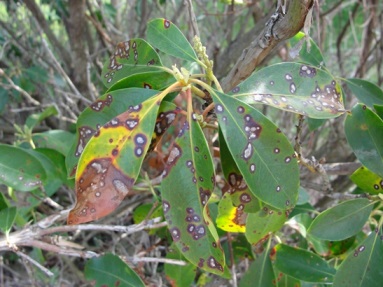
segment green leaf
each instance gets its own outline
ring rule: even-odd
[[[249,242],[254,245],[265,241],[269,237],[270,233],[274,232],[280,229],[288,218],[289,212],[285,211],[278,211],[271,209],[266,206],[256,213],[250,213],[247,218],[246,225],[246,237]]]
[[[299,189],[297,205],[302,205],[309,202],[310,198],[310,196],[307,192],[303,187],[299,187]]]
[[[46,108],[45,108],[43,112],[30,115],[27,119],[25,125],[31,129],[32,129],[36,126],[42,121],[47,118],[51,116],[59,114],[55,106],[51,106]]]
[[[373,203],[370,203],[368,199],[360,198],[362,199],[357,199],[346,201],[323,212],[315,218],[308,230],[309,234],[319,239],[326,240],[339,241],[350,237],[358,233],[362,228],[366,222],[373,208]]]
[[[375,194],[382,193],[383,191],[383,178],[372,172],[365,167],[362,166],[353,173],[350,177],[351,180],[360,188],[364,191],[371,194]]]
[[[374,287],[381,287],[383,280],[383,269],[381,268],[383,260],[383,252],[382,231],[378,229],[372,233],[355,249],[354,253],[352,253],[343,261],[338,270],[334,280],[334,287],[341,287],[345,286],[350,287],[359,287],[363,286]]]
[[[369,108],[373,108],[375,104],[382,105],[383,103],[383,91],[376,85],[368,81],[361,79],[360,79],[353,78],[345,80],[347,86],[357,98],[360,102],[366,104]]]
[[[225,259],[215,227],[209,215],[208,201],[213,191],[215,183],[214,166],[205,137],[195,115],[191,110],[191,103],[188,104],[188,116],[182,129],[178,135],[171,149],[163,175],[163,179],[161,183],[164,215],[167,222],[170,233],[177,247],[190,262],[202,269],[209,272],[221,275],[225,275]]]
[[[142,39],[135,38],[128,41],[118,43],[114,52],[110,57],[109,61],[105,62],[102,72],[102,80],[105,86],[109,88],[120,80],[131,75],[151,71],[158,71],[162,65],[161,61],[157,53],[152,46]]]
[[[381,177],[383,177],[383,120],[365,105],[357,104],[352,110],[351,114],[347,116],[345,123],[345,133],[348,142],[359,161],[367,168]]]
[[[311,252],[298,248],[294,248],[283,244],[279,244],[275,247],[276,251],[276,259],[275,264],[276,268],[282,272],[291,276],[298,279],[309,282],[322,283],[329,283],[333,281],[333,277],[336,273],[334,268],[329,266],[330,265],[319,256]]]
[[[163,71],[152,71],[150,72],[145,72],[131,75],[122,79],[118,81],[114,84],[108,89],[108,93],[117,90],[129,88],[141,88],[157,90],[162,90],[164,89],[175,81],[173,75]]]
[[[9,233],[9,232],[13,225],[13,223],[16,217],[17,211],[16,207],[7,207],[9,208],[2,209],[0,212],[0,228],[5,234]]]
[[[76,173],[76,192],[77,202],[75,207],[70,212],[68,218],[68,224],[77,224],[94,220],[105,216],[114,211],[129,192],[137,178],[146,153],[149,147],[161,101],[166,94],[162,93],[145,101],[141,104],[132,107],[127,111],[114,118],[98,130],[96,134],[90,139],[83,152],[79,161]]]
[[[274,266],[273,266],[275,277],[274,281],[272,286],[283,287],[301,287],[301,281],[296,279],[281,272]],[[304,287],[308,287],[306,284]],[[320,287],[316,285],[315,285],[315,287]],[[307,282],[304,283],[308,284]],[[310,285],[309,285],[310,287],[312,286]]]
[[[33,141],[37,147],[43,148],[47,148],[55,150],[59,152],[65,156],[68,154],[69,150],[73,143],[75,138],[74,134],[63,130],[50,130],[45,132],[33,134]]]
[[[171,285],[173,287],[193,286],[193,282],[196,275],[197,270],[195,266],[189,263],[183,266],[172,264],[165,264],[165,274],[167,279]],[[167,253],[166,258],[169,259],[184,260],[184,257],[174,245],[169,246],[170,251]]]
[[[374,105],[374,109],[375,109],[377,115],[383,120],[383,105]]]
[[[173,23],[168,20],[162,18],[158,18],[148,22],[147,27],[147,38],[149,43],[163,52],[178,58],[193,62],[198,60],[194,50],[188,41],[179,29]]]
[[[312,118],[323,119],[337,117],[345,112],[343,104],[341,88],[334,77],[326,71],[321,69],[304,64],[294,63],[278,63],[264,68],[254,73],[239,85],[232,90],[234,97],[249,104],[255,104],[259,103],[269,105],[287,111],[305,115]]]
[[[249,268],[243,276],[240,282],[239,287],[254,287],[273,286],[272,282],[275,282],[275,278],[274,273],[269,254],[269,249],[267,249],[258,257],[255,260],[250,266]]]
[[[222,133],[232,156],[251,192],[260,200],[277,209],[285,210],[290,208],[295,205],[298,196],[299,180],[299,176],[298,165],[293,148],[288,140],[274,124],[259,111],[236,99],[218,92],[212,94],[213,100],[215,104],[215,109]]]
[[[127,286],[136,287],[145,287],[145,285],[139,276],[124,262],[117,256],[112,254],[107,254],[97,258],[93,258],[88,261],[85,266],[85,276],[87,280],[95,280],[95,287],[112,286],[116,286],[123,287]]]
[[[299,56],[299,60],[308,64],[315,66],[320,67],[324,66],[324,61],[323,56],[317,44],[313,40],[312,38],[308,36],[308,40],[310,44],[310,48],[308,50],[307,41],[303,32],[298,32],[294,37],[290,39],[288,43],[290,47],[289,52],[290,56]],[[294,53],[294,55],[290,54]]]
[[[82,112],[77,121],[76,130],[76,137],[75,141],[66,157],[66,164],[69,177],[73,177],[75,173],[75,169],[79,159],[86,145],[90,139],[96,132],[99,128],[118,115],[126,111],[131,107],[138,105],[158,93],[158,91],[154,90],[139,88],[128,88],[114,91],[105,94],[99,98]]]
[[[0,211],[9,207],[9,203],[4,194],[2,193],[0,193]]]
[[[8,145],[0,144],[0,182],[4,184],[20,191],[30,191],[40,186],[46,178],[46,174],[42,165],[38,159],[24,150],[20,148]]]

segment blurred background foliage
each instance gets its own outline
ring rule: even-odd
[[[117,43],[135,37],[145,38],[146,25],[149,20],[156,17],[168,18],[178,26],[191,42],[194,34],[191,24],[190,2],[192,3],[202,41],[207,48],[207,52],[215,64],[215,75],[222,80],[240,56],[242,52],[255,38],[275,10],[277,1],[251,0],[196,0],[192,1],[176,0],[132,0],[126,1],[108,0],[6,0],[0,2],[0,142],[10,144],[17,142],[27,144],[32,134],[53,130],[62,130],[61,151],[63,157],[72,143],[76,120],[82,110],[105,92],[100,76],[103,64],[109,57]],[[319,0],[314,2],[313,19],[309,34],[322,51],[327,69],[340,78],[363,78],[381,87],[383,82],[383,2],[376,0]],[[305,168],[301,172],[302,185],[310,192],[312,205],[319,210],[325,209],[345,193],[355,188],[348,176],[356,169],[333,170],[332,163],[352,163],[356,158],[347,145],[343,129],[344,117],[324,121],[309,121],[304,125],[301,137],[303,152],[307,157],[314,157],[328,168],[328,181],[324,185],[321,175],[309,173]],[[53,284],[60,282],[61,286],[79,286],[85,279],[80,271],[84,264],[83,259],[73,260],[50,253],[45,255],[35,247],[31,252],[33,258],[40,259],[55,272],[56,276],[52,281],[38,272],[33,274],[31,267],[18,260],[15,255],[7,254],[6,259],[11,269],[4,267],[14,281],[6,286]],[[129,244],[120,244],[122,237],[110,232],[93,232],[84,235],[74,234],[75,241],[90,250],[118,251],[122,254],[136,254],[146,248],[153,247],[152,256],[161,255],[160,243],[144,232],[127,238]],[[33,194],[33,208],[26,209],[27,219],[17,219],[20,226],[31,220],[43,218],[73,203],[73,182],[66,180],[65,173],[45,192]],[[282,61],[293,61],[298,48],[284,41],[269,54],[258,68]],[[295,134],[296,115],[277,111],[263,106],[263,112],[274,119],[293,141]],[[149,263],[138,268],[149,274],[147,283],[158,284],[162,275],[156,272],[158,263]],[[152,201],[147,194],[129,201],[121,210],[132,210],[140,204]],[[133,221],[132,216],[121,215],[103,222],[130,225]],[[344,86],[346,108],[350,109],[356,102],[349,89]],[[13,195],[20,206],[24,202],[20,195]],[[0,186],[2,194],[8,193],[6,186]],[[57,162],[63,162],[59,155],[55,155]],[[61,206],[47,202],[50,198]],[[168,65],[170,60],[165,57],[163,61]]]

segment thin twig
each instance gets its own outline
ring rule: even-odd
[[[185,266],[187,263],[186,261],[180,260],[164,258],[143,257],[138,257],[134,256],[136,257],[127,257],[126,260],[131,262],[134,264],[138,263],[139,262],[146,262],[163,263],[177,265],[181,266]]]
[[[29,256],[20,251],[16,251],[16,254],[28,261],[30,262],[38,268],[49,277],[53,277],[54,275],[55,274],[48,269],[43,266],[38,262]]]

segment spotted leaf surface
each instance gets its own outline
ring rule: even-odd
[[[162,66],[161,60],[155,50],[145,40],[136,38],[138,39],[132,39],[128,41],[118,43],[114,52],[104,66],[102,72],[102,79],[105,86],[110,87],[120,80],[130,75],[159,69],[154,66]]]
[[[350,287],[359,286],[379,287],[382,285],[383,275],[383,270],[381,267],[383,260],[383,233],[380,227],[371,233],[360,245],[356,247],[353,253],[349,254],[339,267],[334,280],[334,287],[348,286]]]
[[[152,71],[150,72],[145,72],[134,74],[130,76],[124,78],[118,81],[112,86],[108,90],[109,93],[116,90],[130,88],[135,88],[133,87],[141,88],[157,90],[163,90],[175,81],[173,75],[163,71]]]
[[[217,92],[217,94],[212,94],[215,105],[215,109],[222,133],[230,151],[249,189],[257,198],[275,208],[283,210],[289,209],[294,206],[297,200],[299,184],[299,177],[298,164],[293,149],[288,140],[276,126],[261,113],[250,106],[232,97]]]
[[[242,211],[248,213],[255,213],[260,209],[260,205],[259,201],[252,193],[249,189],[231,154],[224,138],[220,130],[219,135],[220,151],[222,168],[227,184],[227,190],[224,190],[229,194],[230,194],[232,205],[238,209],[238,211]]]
[[[148,42],[163,52],[172,56],[189,61],[195,61],[198,59],[192,47],[180,30],[170,21],[162,18],[158,18],[148,22],[147,35]]]
[[[68,217],[68,224],[76,224],[93,220],[103,217],[112,212],[120,203],[129,192],[135,181],[139,172],[145,155],[149,147],[159,106],[163,96],[161,94],[147,100],[142,103],[132,107],[127,111],[112,119],[97,131],[95,135],[90,139],[83,152],[80,159],[76,174],[76,190],[77,202],[75,207],[71,211]]]
[[[350,178],[356,185],[364,191],[369,193],[371,194],[375,194],[382,193],[383,191],[383,178],[372,172],[365,167],[362,166],[351,175]]]
[[[352,110],[351,114],[348,115],[345,122],[345,132],[347,140],[353,151],[360,162],[370,170],[383,178],[383,122],[381,118],[365,105],[357,104]]]
[[[163,208],[165,218],[169,225],[169,231],[176,245],[186,258],[193,264],[206,271],[217,274],[223,275],[225,266],[224,255],[213,223],[209,215],[209,211],[207,203],[215,186],[214,169],[212,160],[206,140],[194,114],[189,110],[189,115],[183,127],[175,141],[168,157],[165,170],[163,174],[162,189]]]
[[[233,205],[230,195],[226,193],[219,202],[218,207],[218,215],[216,221],[217,227],[225,231],[232,232],[245,232],[246,228],[245,225],[248,214],[243,211],[242,208],[237,207]]]
[[[289,216],[289,211],[284,211],[274,210],[266,206],[264,206],[261,210],[256,213],[252,213],[248,215],[246,223],[246,238],[251,244],[255,244],[262,243],[267,240],[270,234],[279,230],[283,225]]]
[[[32,154],[18,147],[2,144],[0,144],[0,183],[1,183],[20,191],[31,191],[41,186],[46,178],[46,173],[43,166],[38,158]]]
[[[131,107],[135,106],[148,99],[158,93],[158,91],[139,88],[127,88],[107,93],[99,98],[82,112],[77,121],[76,128],[77,129],[75,142],[72,146],[66,158],[66,164],[69,177],[73,177],[75,174],[78,161],[86,145],[99,128],[118,115],[126,111]]]
[[[345,112],[340,85],[336,81],[327,71],[306,64],[294,63],[280,63],[261,69],[253,74],[238,86],[231,91],[234,97],[249,104],[265,104],[280,109],[308,116],[308,117],[322,119],[337,117]]]

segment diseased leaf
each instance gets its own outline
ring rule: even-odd
[[[274,281],[273,279],[273,285],[271,286],[284,287],[300,287],[302,286],[301,281],[288,275],[281,272],[274,266],[273,266],[275,277]],[[315,287],[305,282],[306,284],[303,286],[308,287]],[[315,286],[316,287],[319,287],[319,285],[315,285]]]
[[[333,287],[341,287],[345,286],[350,287],[359,287],[363,286],[374,287],[380,287],[383,281],[383,270],[381,267],[383,260],[383,240],[382,242],[383,234],[381,227],[374,232],[371,232],[369,236],[355,249],[354,253],[351,253],[342,263],[336,273]]]
[[[86,145],[90,139],[96,132],[99,128],[118,115],[126,111],[131,107],[138,105],[158,93],[158,91],[154,90],[139,88],[129,88],[127,89],[121,89],[107,93],[100,97],[82,112],[77,121],[76,128],[76,138],[66,158],[66,164],[69,177],[73,177],[75,174],[77,164],[82,153]]]
[[[95,282],[93,286],[97,287],[110,286],[127,287],[125,286],[136,287],[145,287],[145,285],[139,276],[124,262],[117,256],[112,254],[107,254],[97,258],[93,258],[89,260],[86,264],[84,273],[87,280],[91,280]]]
[[[233,206],[233,204],[230,195],[226,193],[221,199],[218,205],[218,215],[216,221],[217,227],[225,231],[232,232],[245,232],[246,228],[245,226],[246,220],[248,214],[243,211],[242,208]]]
[[[4,184],[20,191],[31,191],[42,185],[46,177],[45,171],[39,160],[34,156],[30,154],[24,149],[13,146],[2,144],[0,144],[0,183]]]
[[[299,178],[298,165],[294,151],[288,140],[275,125],[260,112],[248,105],[234,98],[218,92],[212,94],[215,105],[215,109],[222,133],[233,158],[247,184],[249,189],[257,198],[275,208],[284,210],[289,209],[294,206],[297,200],[299,184]]]
[[[348,79],[344,81],[347,85],[347,86],[352,92],[360,102],[366,104],[369,108],[373,108],[375,104],[378,105],[383,105],[383,91],[376,85],[368,81],[361,79],[351,78],[353,79]]]
[[[383,191],[383,178],[372,172],[365,167],[362,166],[351,175],[350,178],[356,185],[364,191],[371,194],[375,194],[382,193]]]
[[[283,226],[289,215],[289,211],[282,211],[274,210],[265,206],[261,210],[256,213],[252,213],[248,215],[246,223],[246,237],[248,241],[252,244],[257,244],[263,242],[268,239],[270,233],[274,232],[278,230]]]
[[[102,80],[105,86],[109,88],[120,80],[132,75],[150,71],[158,71],[160,66],[162,66],[161,61],[156,51],[143,39],[136,38],[125,42],[121,42],[117,44],[115,51],[104,65],[102,72]]]
[[[334,77],[324,70],[304,64],[294,63],[278,63],[264,68],[254,73],[239,85],[232,90],[233,96],[238,99],[249,104],[255,104],[259,103],[269,105],[276,108],[308,116],[308,117],[320,119],[333,118],[337,117],[345,112],[340,85],[336,81]]]
[[[348,142],[359,161],[367,168],[381,177],[383,177],[383,120],[365,105],[357,104],[347,116],[345,123],[345,133]]]
[[[276,252],[276,259],[275,264],[276,268],[282,272],[291,276],[298,279],[309,282],[322,283],[331,283],[336,272],[334,268],[332,267],[325,261],[319,256],[311,252],[298,248],[294,248],[287,245],[282,244],[278,244],[275,248]]]
[[[147,38],[149,43],[163,52],[178,58],[193,62],[198,60],[194,50],[190,44],[180,30],[171,22],[171,21],[161,18],[150,20],[147,25]]]
[[[227,191],[230,195],[233,205],[238,208],[238,212],[244,212],[253,213],[257,212],[260,208],[260,204],[258,199],[252,194],[248,187],[231,154],[224,138],[221,131],[219,131],[219,138],[220,148],[221,162],[222,168],[225,178],[227,182]]]
[[[160,94],[147,100],[142,103],[132,107],[127,111],[114,118],[98,130],[96,134],[91,138],[81,155],[76,173],[76,190],[77,202],[75,207],[70,212],[68,218],[68,224],[77,224],[94,220],[105,216],[113,211],[120,203],[129,192],[135,181],[138,175],[145,155],[149,147],[158,110],[162,99],[165,95]]]
[[[317,216],[312,223],[308,231],[309,234],[319,239],[326,240],[339,241],[350,237],[358,233],[362,228],[366,222],[373,208],[373,203],[370,203],[368,199],[361,198],[347,201],[326,210]]]
[[[175,244],[185,257],[193,264],[206,271],[224,276],[225,261],[224,256],[215,227],[209,215],[208,202],[214,188],[215,182],[214,168],[208,145],[195,115],[191,110],[191,99],[189,99],[188,108],[188,116],[182,129],[178,135],[170,151],[165,168],[161,185],[162,191],[163,207],[165,218],[168,223],[168,228]]]

